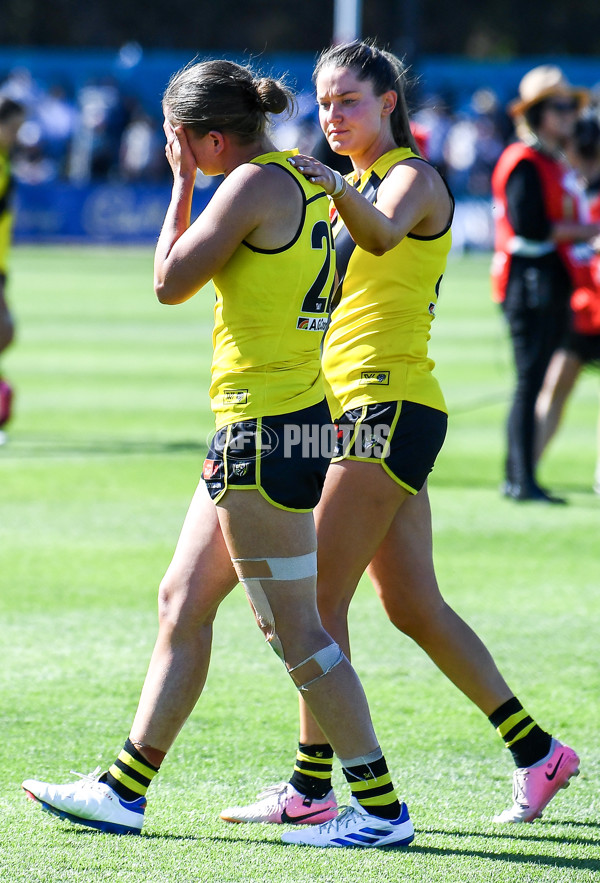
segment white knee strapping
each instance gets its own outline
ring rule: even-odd
[[[317,555],[316,551],[300,556],[281,558],[231,558],[232,562],[240,581],[244,587],[248,599],[254,611],[258,623],[276,654],[284,661],[284,656],[282,644],[275,630],[275,619],[267,596],[262,586],[262,581],[291,581],[317,576]]]
[[[303,684],[297,685],[298,689],[305,692],[310,686],[330,672],[334,668],[345,658],[343,652],[337,643],[332,643],[313,654],[294,667],[289,669],[290,674],[309,662],[314,661],[321,669],[321,673]]]

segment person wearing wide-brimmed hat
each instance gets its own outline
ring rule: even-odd
[[[518,97],[508,105],[519,140],[507,147],[499,159],[491,178],[496,231],[492,274],[493,298],[502,305],[512,341],[517,381],[509,415],[504,495],[519,501],[563,502],[540,487],[536,479],[534,458],[535,404],[549,362],[568,326],[570,293],[576,284],[578,269],[572,250],[572,244],[589,240],[600,232],[600,225],[581,222],[578,194],[569,184],[569,170],[561,151],[572,134],[579,112],[588,102],[588,91],[571,85],[560,68],[553,65],[542,65],[529,71],[520,82]]]

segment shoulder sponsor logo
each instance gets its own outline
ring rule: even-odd
[[[434,317],[435,317],[435,311],[436,305],[434,302],[430,302],[428,310],[430,315]]]
[[[297,317],[297,324],[296,326],[297,330],[302,330],[322,332],[326,331],[328,324],[328,319],[324,317],[317,318],[313,318],[302,316]]]
[[[377,372],[361,372],[360,381],[360,385],[389,385],[390,375],[390,371],[379,371]]]
[[[224,390],[223,397],[224,404],[246,404],[248,400],[248,390],[242,389],[233,389],[229,390]]]

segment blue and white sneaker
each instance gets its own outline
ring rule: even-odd
[[[140,834],[144,819],[144,813],[146,806],[146,797],[141,797],[131,802],[123,801],[112,788],[100,780],[100,767],[91,774],[72,773],[79,776],[81,781],[73,784],[59,785],[50,784],[30,779],[23,781],[22,787],[30,798],[40,803],[44,810],[63,819],[108,833],[119,834]]]
[[[337,817],[318,826],[284,833],[281,838],[285,843],[323,847],[357,847],[361,848],[384,847],[398,847],[407,846],[414,840],[414,829],[406,804],[402,803],[399,818],[391,821],[370,814],[352,797],[350,806],[345,806]]]

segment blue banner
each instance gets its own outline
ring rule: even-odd
[[[96,243],[146,243],[156,241],[159,234],[171,194],[171,185],[102,184],[77,186],[60,182],[33,185],[19,184],[16,189],[14,241],[19,242],[69,240]],[[205,187],[196,187],[193,210],[197,215],[208,202],[220,179],[204,179]]]

